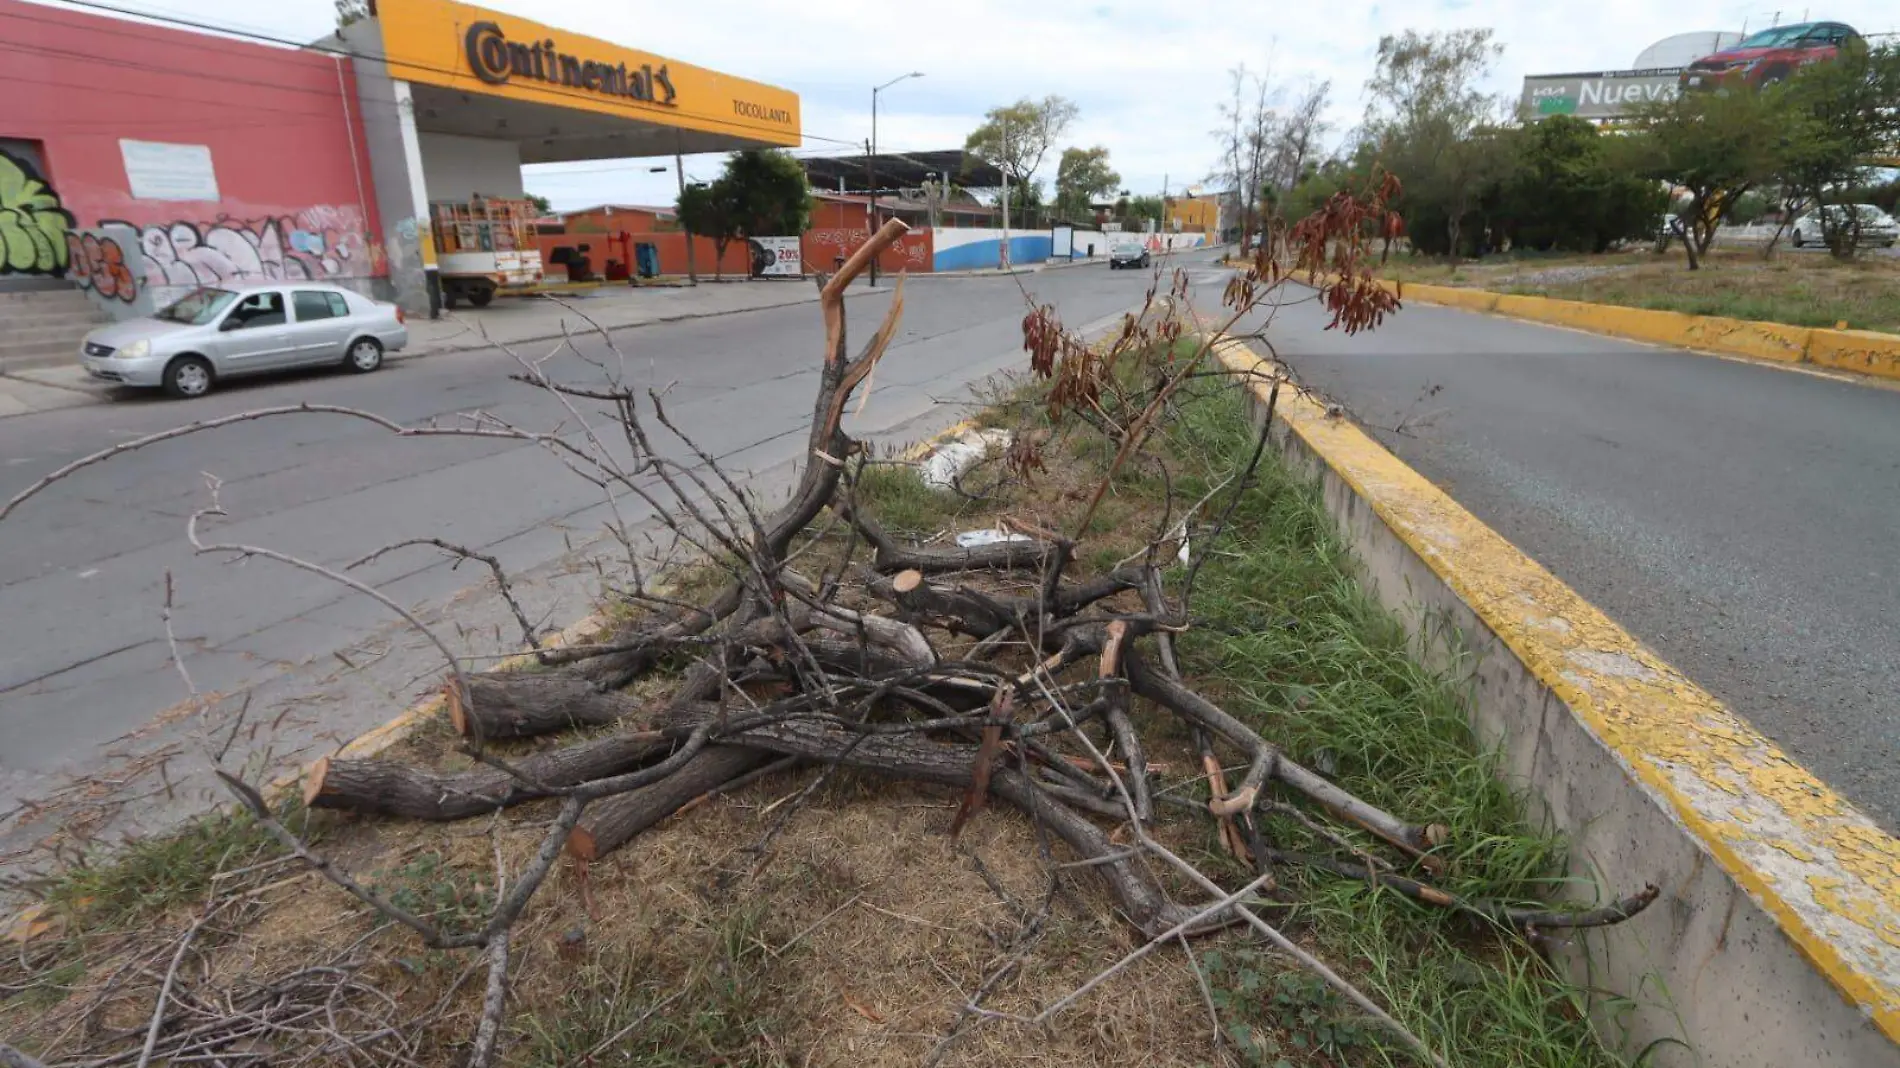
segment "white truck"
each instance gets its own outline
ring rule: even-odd
[[[537,239],[536,222],[539,212],[530,201],[479,196],[468,202],[433,202],[433,237],[444,306],[453,309],[463,298],[477,308],[487,306],[497,293],[530,292],[543,284],[545,270]]]

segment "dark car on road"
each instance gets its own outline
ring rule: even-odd
[[[1756,89],[1784,81],[1802,66],[1833,59],[1844,44],[1861,39],[1853,27],[1837,22],[1813,22],[1774,27],[1751,35],[1731,47],[1693,62],[1680,76],[1680,87],[1685,90],[1709,90],[1744,85]]]
[[[1110,261],[1109,265],[1111,269],[1133,268],[1146,270],[1150,265],[1150,253],[1140,238],[1135,236],[1111,239]]]

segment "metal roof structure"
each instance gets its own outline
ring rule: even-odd
[[[930,175],[947,176],[953,184],[966,188],[980,189],[1001,187],[1003,180],[1002,173],[995,166],[965,155],[961,150],[845,155],[800,158],[811,186],[834,192],[842,181],[847,191],[863,191],[869,174],[874,173],[880,189],[920,187]]]

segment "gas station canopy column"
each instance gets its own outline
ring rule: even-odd
[[[523,196],[521,164],[665,156],[799,145],[801,140],[800,107],[796,93],[512,16],[448,0],[377,0],[374,17],[355,22],[340,34],[358,57],[358,90],[389,252],[392,280],[407,303],[420,303],[412,288],[430,285],[424,273],[435,269],[430,204]]]

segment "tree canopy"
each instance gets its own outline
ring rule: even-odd
[[[1121,185],[1121,176],[1109,166],[1107,148],[1098,145],[1087,149],[1072,147],[1064,150],[1059,161],[1055,183],[1057,212],[1065,219],[1073,221],[1088,217],[1091,203],[1106,197]]]
[[[1034,177],[1050,149],[1072,124],[1080,111],[1075,103],[1058,95],[1049,95],[1039,101],[1024,98],[1012,104],[992,108],[986,113],[984,122],[968,135],[964,149],[966,154],[994,165],[1005,172],[1012,184],[1028,184]]]
[[[678,198],[679,225],[690,234],[711,238],[721,259],[728,244],[735,238],[796,235],[802,233],[810,221],[812,198],[803,169],[795,159],[778,150],[743,150],[727,158],[721,176],[710,183],[690,185]]]

